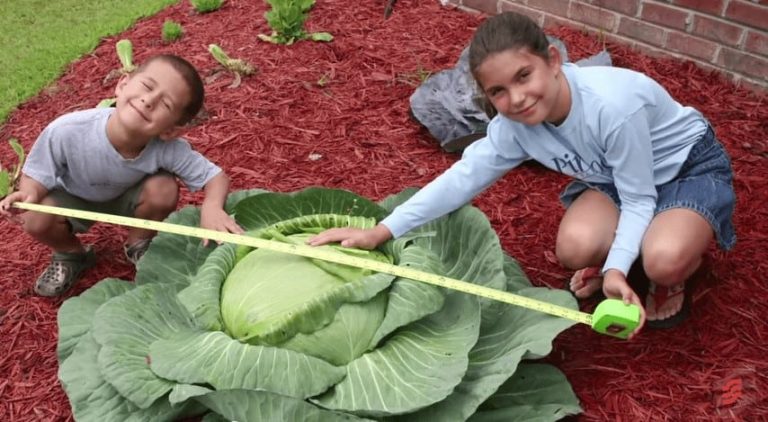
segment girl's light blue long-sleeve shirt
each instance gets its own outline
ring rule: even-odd
[[[572,104],[566,119],[558,126],[547,123],[529,126],[498,115],[489,124],[486,137],[468,146],[460,160],[381,221],[396,238],[431,220],[446,214],[467,203],[510,170],[528,160],[534,160],[553,170],[587,182],[610,183],[616,185],[621,201],[620,214],[614,240],[602,270],[617,269],[626,275],[638,255],[643,236],[653,217],[657,198],[656,187],[676,177],[690,150],[706,131],[708,123],[696,109],[680,105],[657,82],[641,73],[617,67],[581,67],[564,63],[563,70],[571,92]]]

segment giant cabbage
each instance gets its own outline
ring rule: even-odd
[[[165,421],[201,415],[208,421],[320,421],[353,420],[431,421],[554,420],[580,411],[578,402],[562,372],[550,365],[530,361],[549,354],[553,337],[571,325],[571,321],[397,277],[281,253],[228,244],[205,248],[198,239],[160,233],[140,263],[134,283],[113,278],[102,280],[79,296],[68,299],[59,310],[59,378],[71,402],[74,418],[81,421]],[[564,291],[532,287],[515,261],[504,254],[497,237],[483,213],[469,205],[464,207],[372,252],[327,245],[323,248],[456,278],[573,308],[576,302]],[[376,203],[346,191],[312,188],[290,194],[250,191],[231,194],[226,207],[251,236],[291,243],[304,243],[309,236],[331,227],[370,227],[412,194],[410,190]],[[192,226],[199,224],[199,210],[190,206],[170,216],[170,222]]]

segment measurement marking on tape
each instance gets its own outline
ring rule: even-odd
[[[14,206],[21,209],[130,227],[242,245],[311,258],[393,275],[518,306],[582,323],[592,326],[592,315],[565,307],[464,281],[409,268],[351,256],[306,245],[289,244],[247,236],[176,224],[101,213],[28,203],[16,202]]]

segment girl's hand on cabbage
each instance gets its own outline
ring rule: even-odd
[[[335,228],[324,231],[317,235],[309,239],[307,243],[312,246],[318,246],[339,241],[342,247],[369,249],[374,249],[379,245],[392,238],[392,234],[386,226],[379,224],[371,229],[341,228]]]

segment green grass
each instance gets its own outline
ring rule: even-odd
[[[4,122],[11,111],[22,102],[35,95],[43,88],[59,77],[69,63],[94,49],[102,37],[117,34],[128,28],[139,18],[151,15],[180,0],[3,0],[0,15],[0,89],[0,125]]]

